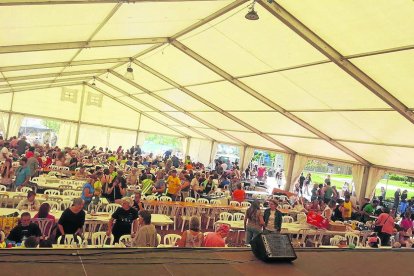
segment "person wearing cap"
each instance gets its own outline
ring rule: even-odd
[[[30,170],[27,165],[27,159],[26,157],[22,157],[19,162],[21,164],[20,165],[16,171],[15,174],[16,178],[14,183],[16,190],[20,191],[23,186],[27,186],[29,183],[30,178],[31,174],[30,175]]]
[[[224,238],[226,238],[230,230],[230,226],[227,224],[222,224],[217,228],[216,232],[211,232],[206,235],[204,239],[203,246],[206,247],[225,247],[225,242]]]
[[[137,220],[138,216],[138,212],[136,209],[132,208],[133,204],[133,200],[129,197],[125,197],[121,199],[121,206],[116,209],[108,223],[107,237],[112,233],[114,237],[114,242],[118,243],[121,236],[123,235],[127,235],[131,234],[131,237],[134,238],[137,231],[137,227],[138,225]],[[131,231],[131,226],[132,228],[132,234]]]
[[[97,179],[96,175],[90,175],[87,181],[87,183],[85,183],[82,189],[82,193],[81,197],[84,201],[84,208],[86,211],[88,207],[91,202],[94,195],[94,192],[95,190],[93,185]]]
[[[27,209],[30,210],[39,210],[40,205],[39,201],[35,199],[36,195],[36,193],[32,191],[29,191],[27,195],[27,198],[20,201],[16,208],[19,210]]]

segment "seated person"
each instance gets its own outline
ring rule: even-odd
[[[139,224],[139,228],[134,239],[132,241],[132,246],[137,247],[157,247],[158,245],[157,232],[155,227],[151,222],[151,213],[145,210],[139,212],[138,222]]]
[[[39,209],[38,213],[32,218],[37,219],[35,218],[43,219],[49,219],[55,221],[55,217],[53,215],[49,214],[51,208],[49,204],[46,201],[44,204],[43,202]]]
[[[233,200],[238,202],[240,203],[244,201],[246,196],[245,192],[242,188],[241,182],[237,184],[237,189],[233,192],[232,196]]]
[[[153,192],[153,187],[154,183],[152,179],[152,175],[151,174],[147,174],[146,177],[147,178],[142,181],[142,193],[147,196],[147,195],[151,195]]]
[[[379,200],[373,200],[373,202],[371,203],[366,204],[364,208],[363,207],[361,214],[362,212],[362,217],[363,221],[366,221],[371,220],[373,219],[369,217],[375,214],[374,213],[379,202],[377,201]]]
[[[86,179],[89,175],[89,171],[88,173],[85,169],[85,166],[81,166],[78,172],[75,173],[75,179],[80,180]]]
[[[138,190],[134,192],[134,198],[133,205],[132,207],[139,211],[144,210],[145,210],[145,209],[141,200],[141,197],[142,195],[140,190]]]
[[[13,241],[17,243],[22,243],[22,241],[32,236],[39,238],[42,234],[40,229],[38,225],[34,223],[31,222],[31,217],[30,213],[26,212],[25,212],[21,214],[21,216],[20,223],[15,227],[12,229],[8,237],[7,236],[7,240]]]
[[[35,199],[36,195],[36,193],[32,191],[29,191],[26,199],[21,200],[17,206],[18,211],[19,210],[24,210],[22,209],[29,210],[39,210],[40,205],[39,201]]]
[[[337,202],[338,203],[334,210],[333,209],[332,221],[344,221],[342,214],[343,214],[344,202],[342,199],[338,199]]]
[[[33,236],[31,236],[27,238],[24,242],[24,247],[27,248],[37,248],[39,244],[39,240],[35,237]]]
[[[201,246],[203,242],[203,234],[200,230],[200,218],[196,216],[191,216],[189,224],[190,230],[188,230],[184,231],[182,235],[180,240],[177,242],[177,246],[180,247],[201,247]]]
[[[214,232],[209,233],[205,236],[203,246],[206,247],[225,247],[225,242],[224,238],[227,237],[228,234],[230,230],[230,226],[227,224],[221,224],[218,229]]]

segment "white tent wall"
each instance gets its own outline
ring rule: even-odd
[[[138,132],[138,137],[137,142],[136,144],[140,146],[141,147],[142,147],[146,139],[146,136],[149,135],[145,132]]]
[[[57,135],[57,147],[58,145],[61,149],[62,148],[66,146],[72,147],[75,145],[76,139],[77,129],[78,125],[76,123],[61,121],[59,131]]]
[[[193,161],[196,162],[200,162],[204,164],[205,165],[209,164],[212,146],[212,141],[200,139],[196,139],[192,138],[190,140],[189,152],[188,155],[190,155]]]
[[[5,111],[10,111],[11,105],[13,94],[14,93],[0,93],[0,110]]]
[[[122,146],[124,150],[130,149],[134,144],[135,146],[136,136],[136,131],[131,131],[118,129],[110,128],[109,133],[109,138],[108,145],[109,149],[114,150],[115,150],[120,146]]]
[[[0,132],[1,130],[4,136],[5,136],[7,131],[8,122],[9,118],[9,114],[7,113],[0,112]],[[3,137],[3,138],[7,138],[8,137]]]
[[[108,147],[109,129],[108,127],[102,127],[89,125],[85,124],[81,124],[80,127],[79,132],[78,145],[86,145],[89,147],[95,146],[99,148],[99,147],[103,147],[104,148]]]
[[[27,113],[40,116],[51,117],[65,120],[78,120],[82,91],[82,86],[72,86],[66,87],[74,90],[76,95],[75,96],[74,102],[61,100],[61,96],[62,88],[59,87],[55,88],[48,88],[36,90],[31,90],[14,93],[14,97],[12,109],[13,112]]]
[[[20,114],[12,114],[10,120],[8,129],[7,134],[8,137],[18,136],[19,131],[24,118],[24,116]]]

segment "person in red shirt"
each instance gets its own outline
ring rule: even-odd
[[[238,183],[237,185],[237,189],[234,191],[232,196],[234,201],[238,201],[240,203],[244,201],[245,199],[245,192],[246,191],[242,190],[241,183]]]
[[[211,232],[206,235],[204,239],[203,246],[206,247],[225,247],[225,242],[224,238],[227,237],[228,234],[230,230],[230,226],[227,224],[221,224],[217,230],[215,231],[217,232]]]

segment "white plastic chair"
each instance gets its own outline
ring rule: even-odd
[[[114,213],[115,212],[117,208],[121,207],[121,205],[115,203],[111,203],[107,205],[106,208],[106,212],[110,213]]]
[[[197,203],[205,204],[209,204],[209,200],[205,198],[199,198],[198,200],[197,198]]]
[[[114,237],[111,233],[110,237],[106,236],[106,232],[95,232],[97,233],[93,233],[92,236],[91,241],[92,245],[97,245],[102,246],[107,244],[109,238],[109,244],[109,245],[113,245],[114,241]]]
[[[196,207],[190,206],[188,206],[183,208],[183,212],[181,217],[182,221],[182,228],[181,230],[183,233],[185,225],[188,220],[188,224],[189,223],[192,216],[196,216],[197,214],[198,209]]]
[[[119,243],[121,243],[125,245],[126,247],[130,247],[132,243],[132,239],[131,235],[122,235],[119,240]]]
[[[246,201],[242,201],[244,202],[241,202],[241,207],[250,207],[251,205],[251,203]]]
[[[73,196],[77,197],[81,197],[82,193],[82,191],[76,191],[72,194],[75,194]]]
[[[233,220],[236,221],[243,221],[245,218],[245,214],[241,213],[234,213],[233,216]]]
[[[196,199],[191,197],[186,197],[184,201],[186,202],[190,202],[195,203],[196,201]]]
[[[43,236],[45,240],[46,239],[50,236],[52,228],[55,222],[54,220],[50,219],[45,219],[35,218],[37,219],[32,219],[32,222],[38,225]]]
[[[211,199],[210,202],[210,204],[215,205],[221,205],[221,202],[220,201],[215,199]]]
[[[28,191],[33,191],[33,189],[29,187],[22,187],[21,190],[21,192],[26,193],[30,192]]]
[[[73,234],[68,234],[64,236],[64,245],[71,245],[76,242]],[[76,236],[76,239],[78,244],[82,244],[82,238],[80,236]],[[63,236],[60,236],[57,240],[57,244],[61,244],[61,241]]]
[[[181,236],[176,234],[168,234],[164,236],[164,246],[167,246],[174,247],[176,243],[180,238],[181,240]]]
[[[6,186],[2,185],[0,185],[0,191],[6,191]]]
[[[16,195],[12,197],[12,202],[13,208],[16,208],[20,201],[27,198],[26,196],[22,195]]]
[[[64,190],[62,194],[65,196],[75,196],[77,191],[75,190]]]
[[[348,245],[353,244],[356,246],[360,245],[359,244],[359,236],[353,233],[346,233],[345,236],[346,241],[347,239],[347,243]]]
[[[159,201],[166,202],[168,201],[169,202],[173,201],[172,200],[170,197],[166,196],[161,196],[159,199]],[[150,200],[152,199],[148,199],[146,200]]]
[[[283,206],[282,204],[282,209],[292,209],[292,206],[288,204],[284,204]]]
[[[148,195],[150,196],[146,196],[146,200],[151,201],[158,200],[158,197],[154,195]]]
[[[72,201],[68,200],[64,200],[60,202],[61,208],[61,210],[65,210],[70,207],[72,206]]]
[[[162,244],[161,243],[161,235],[157,233],[157,237],[158,245]]]
[[[4,208],[6,208],[8,204],[9,196],[4,194],[0,194],[0,207],[1,209],[4,204]]]
[[[53,196],[60,195],[59,190],[49,189],[48,189],[44,191],[44,194],[47,195],[51,195]]]
[[[91,220],[86,220],[84,224],[82,230],[83,228],[82,234],[84,239],[87,240],[91,239],[92,238],[92,234],[100,231],[105,223],[103,221]]]
[[[50,210],[55,210],[59,211],[61,210],[60,206],[60,202],[54,201],[46,201],[43,203],[48,203],[50,206]]]
[[[237,201],[230,201],[229,205],[232,206],[239,207],[240,205],[241,204]]]
[[[223,212],[219,214],[219,219],[221,220],[228,221],[232,221],[233,219],[233,215],[231,213],[225,212]]]
[[[294,221],[293,217],[289,216],[283,216],[282,219],[282,223],[293,223]]]

